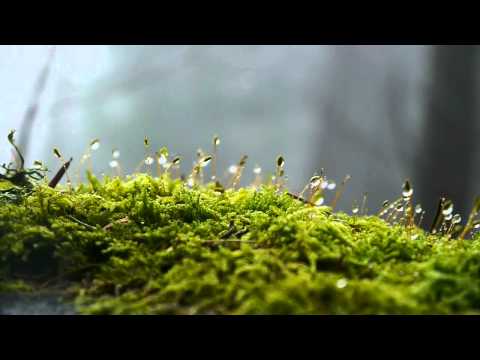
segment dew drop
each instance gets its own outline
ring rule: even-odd
[[[118,149],[114,149],[112,152],[112,156],[114,159],[118,159],[120,156],[120,151]]]
[[[34,160],[34,168],[37,169],[41,169],[45,166],[44,165],[41,161],[36,160],[35,162]]]
[[[199,165],[199,166],[203,168],[204,167],[208,166],[212,160],[212,156],[206,156],[201,159],[200,158]]]
[[[112,168],[116,168],[120,165],[119,164],[117,160],[112,160],[111,162],[110,160],[109,166]]]
[[[168,161],[165,155],[163,154],[161,154],[158,159],[158,164],[163,166],[164,165],[168,162]]]
[[[312,189],[316,188],[321,185],[322,181],[322,178],[319,176],[313,176],[310,180],[309,184]]]
[[[420,204],[417,204],[415,207],[415,213],[420,214],[423,210]]]
[[[445,220],[450,221],[448,220],[452,220],[453,216],[451,213],[445,216]]]
[[[145,137],[144,140],[144,145],[145,147],[149,147],[150,143],[148,137]]]
[[[100,141],[99,139],[95,139],[91,141],[90,145],[90,149],[93,151],[95,151],[99,149],[100,145]]]
[[[149,166],[153,164],[154,162],[154,158],[150,156],[148,156],[147,158],[146,156],[144,163],[145,161],[145,164]]]
[[[327,189],[329,184],[328,181],[325,180],[321,182],[321,189]]]
[[[329,183],[328,181],[327,188],[329,190],[334,190],[336,187],[336,183],[332,181],[330,181]]]
[[[386,208],[389,204],[389,201],[387,200],[385,200],[382,204],[382,208]]]
[[[213,139],[213,142],[214,146],[219,146],[221,142],[219,137],[217,136],[216,135]]]
[[[411,237],[412,240],[416,240],[419,236],[418,234],[412,234]]]
[[[181,160],[181,158],[179,157],[175,157],[172,161],[172,165],[176,166],[180,164]]]
[[[395,210],[398,212],[402,212],[404,208],[402,204],[400,204],[396,206]]]
[[[283,168],[285,164],[285,161],[283,157],[281,156],[280,155],[277,159],[277,167],[279,168]]]
[[[229,173],[234,174],[237,172],[238,167],[235,165],[231,165],[229,168]]]
[[[316,206],[320,206],[324,204],[324,198],[322,197],[320,197],[315,203]]]
[[[461,216],[458,214],[457,214],[453,216],[452,221],[453,224],[459,224],[461,221]]]
[[[193,187],[194,185],[194,181],[192,177],[189,177],[188,181],[187,179],[187,184],[189,187]]]
[[[453,203],[451,201],[447,201],[444,205],[442,210],[442,214],[445,216],[451,215],[453,211]]]
[[[478,222],[474,224],[473,228],[475,229],[479,229],[480,227],[480,222]]]
[[[413,188],[412,188],[410,183],[407,179],[403,185],[403,189],[402,194],[404,198],[410,198],[413,194]]]
[[[341,278],[343,279],[339,279],[336,283],[336,287],[339,289],[342,289],[346,287],[348,283],[346,279],[345,278]]]
[[[258,175],[261,174],[262,170],[262,168],[261,167],[257,165],[253,170],[254,174]]]
[[[357,214],[359,211],[359,207],[358,206],[354,206],[352,209],[352,213],[355,214]]]

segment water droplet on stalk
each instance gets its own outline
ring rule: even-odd
[[[411,186],[410,182],[407,179],[403,185],[403,187],[402,196],[407,199],[411,197],[413,194],[413,189]]]
[[[91,141],[90,146],[91,150],[94,151],[98,150],[100,146],[100,141],[99,139],[95,139]]]
[[[328,181],[327,188],[329,190],[334,190],[336,187],[336,183],[332,181],[330,181],[329,183]]]
[[[253,170],[254,174],[258,175],[261,174],[262,170],[262,168],[261,167],[257,165]]]
[[[445,217],[452,214],[453,210],[453,203],[451,201],[447,200],[444,205],[442,211],[442,213]]]
[[[319,176],[313,176],[310,180],[310,186],[312,189],[316,188],[321,185],[322,180],[323,179]]]
[[[120,151],[116,149],[115,148],[112,152],[112,156],[114,159],[118,159],[120,156]]]
[[[200,158],[199,165],[199,166],[203,168],[204,167],[208,166],[212,160],[212,156],[206,156],[201,159]]]
[[[415,207],[415,213],[420,214],[423,210],[420,204],[417,204]]]
[[[117,160],[112,160],[111,162],[110,160],[109,166],[112,168],[116,168],[120,165],[119,164]]]
[[[154,158],[150,156],[148,156],[147,158],[146,156],[144,163],[145,161],[145,164],[149,166],[153,164],[154,162]]]
[[[283,157],[281,156],[280,155],[277,159],[277,167],[279,168],[283,168],[285,163],[285,161]]]
[[[459,214],[455,214],[457,215],[453,216],[452,221],[453,224],[459,224],[461,221],[461,216]]]
[[[165,155],[163,154],[161,154],[158,159],[158,164],[163,166],[164,165],[168,162],[168,161]]]

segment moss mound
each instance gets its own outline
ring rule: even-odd
[[[7,197],[0,199],[0,292],[36,291],[59,285],[74,301],[79,312],[86,314],[433,314],[480,313],[480,239],[457,240],[441,235],[428,234],[417,228],[389,224],[379,217],[355,216],[332,212],[329,207],[306,204],[271,186],[220,191],[214,184],[189,188],[181,180],[173,180],[166,174],[159,177],[139,175],[125,179],[106,177],[102,182],[90,174],[88,183],[71,190],[66,187],[53,188],[41,183],[14,201]]]

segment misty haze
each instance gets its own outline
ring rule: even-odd
[[[424,142],[432,133],[424,128],[428,106],[428,87],[431,80],[433,46],[421,46],[74,46],[56,47],[32,129],[27,161],[41,159],[52,169],[59,166],[51,150],[56,146],[67,156],[78,160],[91,140],[99,137],[102,148],[95,155],[93,163],[95,172],[108,174],[112,148],[120,149],[122,165],[126,171],[132,171],[143,156],[143,138],[148,135],[154,147],[164,146],[186,158],[185,172],[199,147],[211,152],[211,139],[217,133],[222,141],[218,156],[219,169],[226,169],[244,154],[249,154],[248,175],[257,163],[266,172],[274,172],[275,157],[284,155],[289,188],[299,192],[313,174],[324,168],[327,175],[339,182],[348,174],[352,176],[341,202],[341,208],[346,210],[367,191],[369,208],[376,211],[383,201],[397,196],[406,177],[424,186],[417,166],[427,155]],[[34,92],[34,85],[48,59],[50,46],[0,46],[1,108],[0,131],[5,134],[13,128],[18,130]],[[11,156],[8,143],[2,141],[2,161],[9,161]],[[470,199],[477,190],[473,184],[461,184]],[[456,150],[455,141],[463,140],[449,138],[451,152]],[[455,92],[452,88],[452,107],[456,107]],[[454,191],[445,179],[445,192]],[[457,109],[451,109],[453,119]],[[437,138],[440,144],[447,139]]]

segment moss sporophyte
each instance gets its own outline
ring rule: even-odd
[[[117,172],[100,180],[87,168],[87,183],[60,183],[60,178],[68,173],[71,162],[64,161],[58,148],[55,154],[61,161],[60,170],[49,182],[46,168],[37,162],[32,169],[25,169],[23,159],[16,165],[3,166],[4,172],[0,176],[0,293],[34,292],[50,288],[60,289],[75,305],[78,313],[91,314],[434,314],[480,313],[480,239],[476,234],[480,201],[476,200],[471,214],[464,226],[453,212],[453,204],[443,198],[430,232],[423,231],[419,226],[423,213],[421,206],[414,203],[414,192],[411,183],[406,181],[398,199],[385,202],[376,215],[367,216],[366,195],[360,205],[354,205],[351,215],[333,210],[349,177],[338,186],[326,176],[324,170],[312,177],[301,194],[292,194],[285,189],[284,169],[288,164],[283,157],[276,158],[276,175],[263,179],[261,167],[255,165],[252,186],[239,187],[240,176],[245,173],[247,157],[243,157],[233,167],[228,179],[220,179],[215,168],[220,140],[215,136],[212,154],[200,153],[189,175],[180,175],[180,156],[171,156],[165,148],[153,154],[146,138],[144,159],[153,158],[152,164],[142,161],[147,172],[123,176]],[[100,142],[96,140],[90,144],[80,166],[98,149]],[[120,167],[120,152],[115,149],[112,153],[115,171]],[[12,132],[8,140],[15,146]]]

